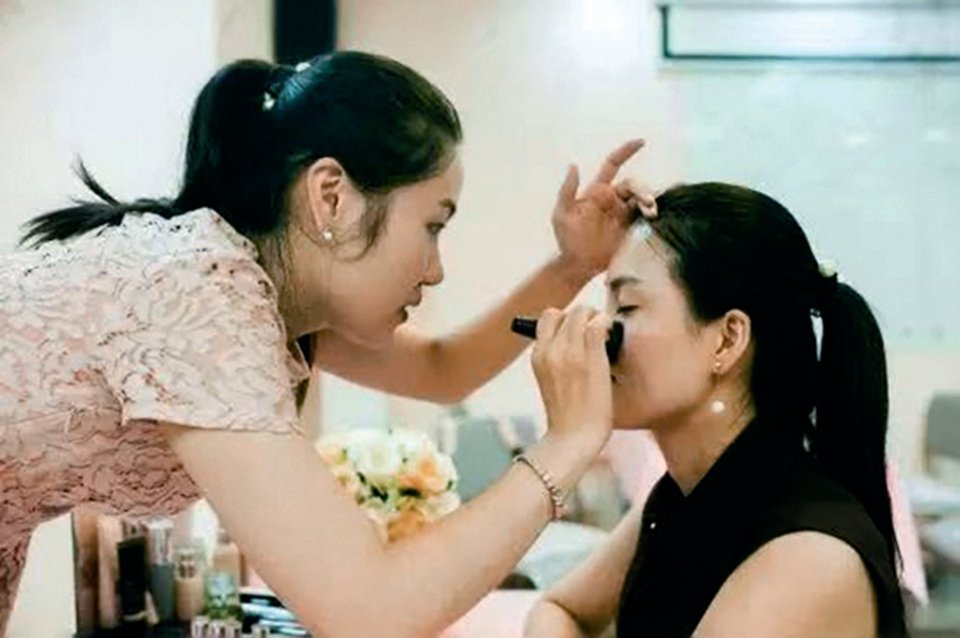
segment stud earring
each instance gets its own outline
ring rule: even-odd
[[[321,231],[321,236],[325,243],[333,243],[334,236],[332,230],[328,228],[326,228]]]

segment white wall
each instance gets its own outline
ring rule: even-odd
[[[660,186],[681,179],[723,178],[744,181],[785,197],[821,245],[883,306],[880,314],[892,315],[891,352],[895,454],[908,465],[916,461],[922,412],[931,392],[938,387],[960,388],[960,348],[924,321],[924,300],[954,280],[942,250],[956,244],[955,187],[947,172],[958,167],[957,145],[958,77],[879,71],[858,78],[849,73],[689,70],[662,71],[656,64],[656,17],[643,2],[624,0],[407,0],[354,0],[340,3],[340,45],[386,53],[413,65],[439,84],[456,102],[465,123],[467,180],[460,213],[444,239],[447,283],[431,293],[416,320],[429,330],[448,330],[476,316],[554,250],[548,215],[566,163],[576,161],[588,173],[608,149],[629,136],[644,135],[651,145],[629,170]],[[0,0],[0,251],[12,248],[19,223],[80,193],[68,167],[78,153],[118,196],[169,193],[176,183],[188,112],[195,93],[221,60],[269,53],[268,0],[49,0]],[[42,529],[35,539],[10,636],[68,636],[72,622],[72,581],[69,564],[69,531],[64,519]],[[437,418],[437,408],[373,395],[327,377],[324,390],[328,423],[403,421],[427,425]],[[497,412],[540,413],[536,389],[525,358],[469,401],[472,408]],[[823,202],[851,184],[861,192],[875,192],[859,217],[849,214],[851,198],[844,194],[842,211]],[[929,261],[891,269],[903,251],[912,256],[929,246]],[[880,235],[875,272],[871,272],[870,236]],[[897,304],[897,289],[911,292],[911,303]],[[596,304],[603,299],[595,286],[584,297]]]
[[[954,293],[960,268],[955,246],[960,245],[958,124],[960,75],[931,68],[768,66],[663,68],[658,62],[658,15],[647,3],[625,0],[491,0],[475,2],[366,0],[340,3],[340,47],[378,51],[405,61],[435,81],[454,100],[464,120],[466,181],[460,211],[443,240],[448,281],[427,296],[427,306],[414,318],[430,330],[448,330],[478,315],[554,249],[548,219],[554,194],[567,162],[574,161],[589,171],[616,142],[639,134],[650,144],[627,170],[653,184],[712,179],[735,181],[765,189],[792,208],[823,255],[839,261],[843,274],[876,305],[889,343],[892,387],[892,454],[902,466],[915,467],[920,458],[922,413],[934,389],[960,389],[960,297]],[[325,379],[326,413],[344,421],[360,409],[366,422],[406,421],[429,426],[437,419],[437,409],[414,402],[382,399],[336,380]],[[468,402],[477,411],[541,413],[535,386],[526,356]],[[603,298],[596,286],[584,298],[599,303]]]
[[[35,214],[65,204],[69,196],[83,194],[69,168],[78,155],[117,197],[171,194],[177,186],[190,109],[195,95],[220,62],[235,57],[270,55],[271,46],[268,0],[74,0],[34,1],[0,0],[0,141],[0,252],[12,249],[18,237],[17,227]],[[15,638],[70,636],[74,625],[73,588],[69,518],[64,517],[43,526],[33,538],[27,566],[8,635]]]

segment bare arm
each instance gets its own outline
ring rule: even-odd
[[[525,634],[528,638],[575,638],[600,635],[614,620],[622,587],[639,539],[642,510],[641,504],[631,509],[615,530],[610,540],[587,560],[551,588],[531,611],[527,618]]]
[[[198,429],[164,425],[172,447],[256,569],[315,636],[388,636],[418,638],[439,633],[503,580],[549,520],[549,503],[539,479],[526,468],[514,466],[490,490],[422,533],[385,547],[360,509],[344,495],[310,443],[299,436]],[[535,454],[549,465],[568,489],[600,449],[594,441],[544,440]]]
[[[838,539],[815,532],[799,532],[776,539],[762,547],[735,570],[712,602],[694,634],[701,637],[718,638],[752,635],[794,638],[866,638],[876,636],[876,606],[872,586],[866,569],[856,551]]]
[[[314,336],[315,363],[323,369],[361,384],[392,393],[442,403],[456,403],[490,380],[520,355],[530,342],[509,332],[511,318],[520,315],[538,316],[548,307],[564,308],[592,278],[604,270],[623,238],[632,194],[611,184],[620,167],[642,147],[642,141],[636,140],[622,145],[608,156],[593,181],[578,195],[579,177],[572,167],[560,190],[553,214],[553,225],[560,249],[559,255],[542,266],[485,315],[463,329],[445,337],[424,336],[409,328],[398,330],[392,347],[377,351],[364,349],[328,331]]]
[[[394,394],[442,403],[457,403],[494,377],[520,355],[530,344],[529,340],[513,334],[509,329],[512,318],[519,315],[538,316],[546,307],[566,307],[591,277],[571,267],[558,258],[545,264],[488,313],[462,330],[444,337],[429,337],[407,327],[397,330],[391,347],[380,350],[367,349],[353,344],[331,332],[318,333],[314,339],[315,361],[322,369],[358,383]]]
[[[496,484],[466,506],[415,536],[384,547],[360,509],[344,494],[309,442],[299,436],[184,427],[170,424],[162,426],[172,448],[256,568],[316,636],[388,636],[400,638],[434,635],[471,607],[509,573],[550,518],[550,500],[538,476],[525,466],[513,466]],[[569,491],[608,439],[612,420],[610,372],[603,345],[611,318],[582,307],[566,316],[555,310],[545,312],[539,324],[533,362],[551,431],[528,454],[551,473],[561,491]]]

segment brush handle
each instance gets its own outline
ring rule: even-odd
[[[614,321],[610,330],[608,338],[605,344],[606,354],[611,364],[616,363],[624,338],[624,328],[622,323],[618,321]],[[537,319],[522,317],[517,317],[512,320],[511,329],[514,333],[530,338],[535,338],[537,329]]]

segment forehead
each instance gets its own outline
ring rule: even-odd
[[[429,178],[398,188],[393,194],[395,198],[414,199],[423,204],[428,203],[435,204],[444,199],[455,200],[459,195],[463,183],[464,173],[459,154],[456,154],[446,168],[441,172]]]
[[[670,280],[669,261],[669,250],[649,229],[648,225],[638,225],[631,228],[611,261],[608,271],[607,280],[608,285],[617,279],[630,278],[635,278],[645,282],[656,283]]]

